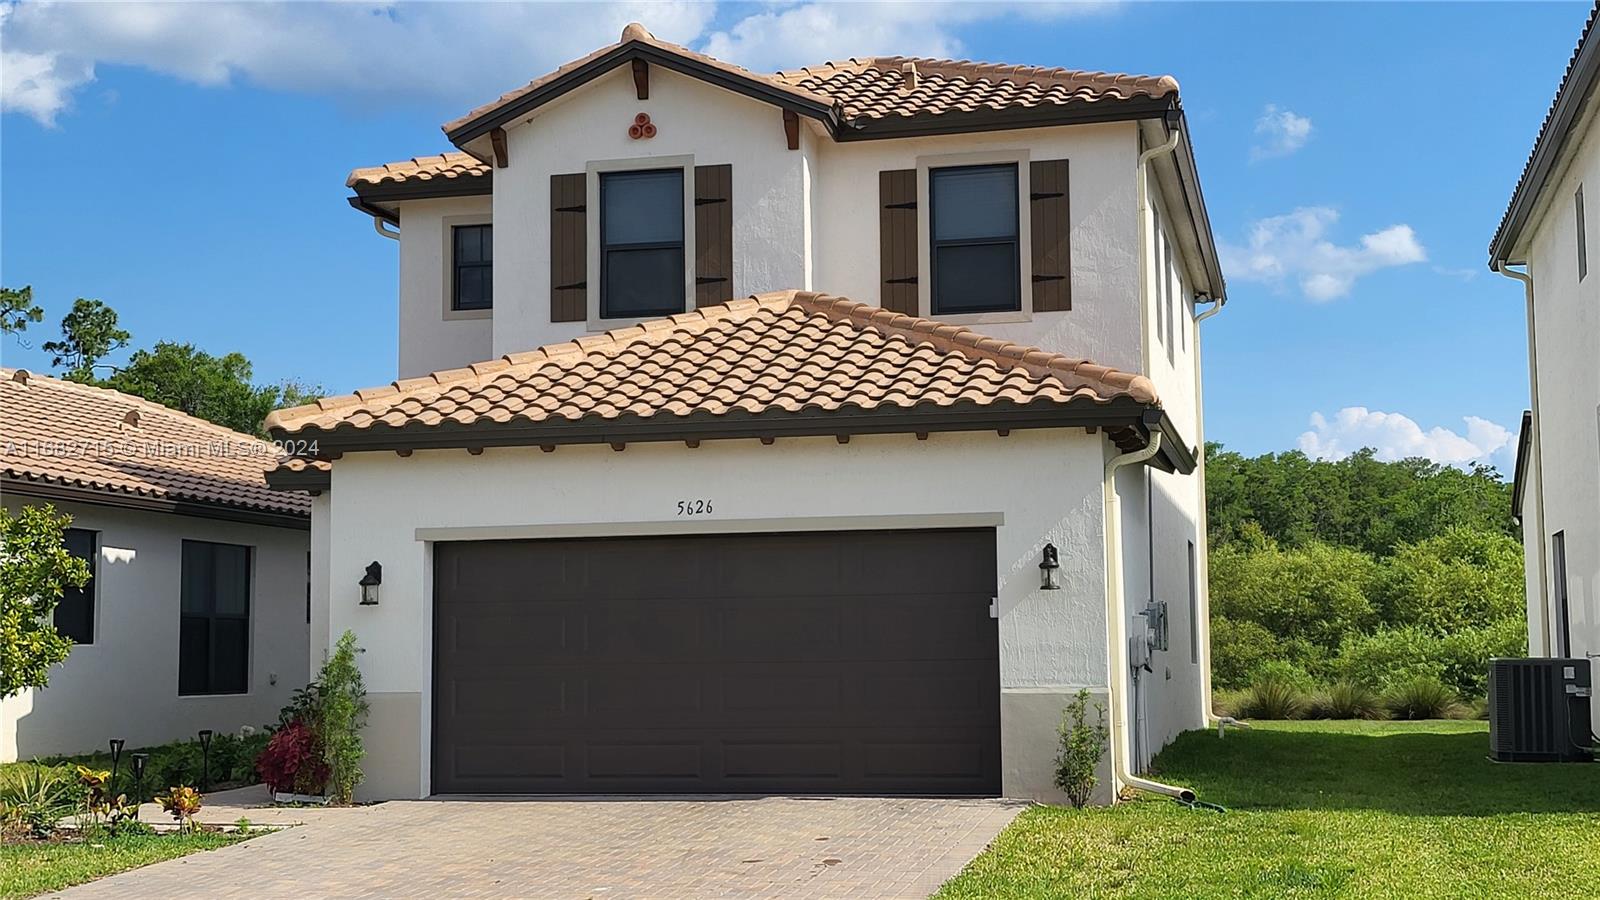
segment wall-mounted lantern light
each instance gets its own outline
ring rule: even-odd
[[[382,572],[380,562],[374,561],[366,567],[365,573],[359,582],[361,593],[360,605],[377,605],[379,601],[379,588],[382,578]]]
[[[1060,566],[1057,548],[1051,543],[1047,543],[1044,547],[1042,552],[1043,558],[1039,566],[1041,577],[1040,587],[1044,590],[1060,590],[1059,572]]]

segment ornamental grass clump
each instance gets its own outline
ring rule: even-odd
[[[1252,719],[1293,719],[1301,717],[1306,707],[1306,698],[1304,692],[1290,680],[1277,677],[1266,677],[1258,680],[1246,690],[1238,705],[1238,712],[1242,717]]]
[[[1435,677],[1420,675],[1393,685],[1384,699],[1393,718],[1410,720],[1459,718],[1465,711],[1455,691]]]
[[[1360,681],[1345,679],[1335,682],[1312,696],[1307,706],[1305,717],[1319,719],[1382,719],[1387,713],[1379,693]]]

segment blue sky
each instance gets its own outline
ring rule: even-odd
[[[1481,457],[1508,469],[1513,431],[1528,400],[1520,286],[1485,269],[1486,249],[1590,8],[1585,3],[912,5],[735,4],[353,4],[1,6],[0,281],[31,285],[48,312],[25,346],[6,338],[4,364],[48,369],[40,345],[77,295],[113,304],[140,347],[165,338],[248,355],[261,381],[302,380],[339,392],[391,380],[395,364],[396,249],[345,203],[344,177],[351,168],[447,149],[439,123],[615,36],[634,17],[660,35],[762,70],[857,54],[897,52],[1171,75],[1179,78],[1216,237],[1225,245],[1230,307],[1204,326],[1208,437],[1250,453],[1301,447],[1333,457],[1365,444],[1453,463]]]

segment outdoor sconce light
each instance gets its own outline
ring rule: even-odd
[[[214,732],[210,729],[203,729],[198,732],[198,737],[202,752],[202,773],[200,789],[203,792],[209,791],[209,749]]]
[[[375,560],[366,567],[365,573],[359,582],[361,593],[360,605],[377,605],[379,601],[379,588],[382,578],[381,564]]]
[[[1053,591],[1060,589],[1059,571],[1060,567],[1057,548],[1051,543],[1047,543],[1042,550],[1043,559],[1039,566],[1041,578],[1040,589]]]

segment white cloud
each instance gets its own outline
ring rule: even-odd
[[[318,94],[365,106],[421,101],[472,106],[616,39],[627,22],[638,20],[662,39],[695,47],[761,71],[872,52],[959,55],[958,28],[976,21],[1010,17],[1053,20],[1109,8],[1107,3],[921,3],[768,5],[716,32],[709,31],[718,6],[702,2],[511,3],[507,2],[417,3],[371,0],[335,3],[237,2],[16,3],[0,1],[0,107],[52,126],[103,65],[131,65],[200,85],[223,86],[239,81],[270,89]]]
[[[1293,278],[1307,298],[1321,303],[1347,295],[1357,279],[1381,269],[1426,261],[1426,252],[1409,225],[1398,224],[1361,236],[1356,245],[1337,245],[1326,236],[1339,219],[1339,212],[1329,207],[1303,207],[1284,215],[1260,219],[1251,226],[1245,246],[1218,242],[1224,270],[1230,278],[1278,284]]]
[[[1457,432],[1440,426],[1425,430],[1414,420],[1402,414],[1370,410],[1364,407],[1347,407],[1340,410],[1330,419],[1318,412],[1311,415],[1311,429],[1300,434],[1298,447],[1309,456],[1322,459],[1341,459],[1362,448],[1371,447],[1379,460],[1394,460],[1423,456],[1438,463],[1465,467],[1475,462],[1496,465],[1502,473],[1509,472],[1514,459],[1516,436],[1512,431],[1494,422],[1475,416],[1464,417],[1465,430]]]
[[[1313,125],[1309,118],[1269,103],[1256,123],[1255,132],[1261,141],[1251,148],[1251,161],[1290,155],[1304,146],[1311,136]]]

